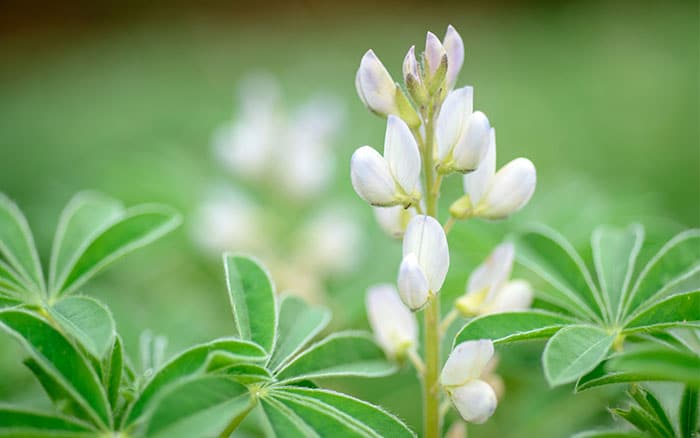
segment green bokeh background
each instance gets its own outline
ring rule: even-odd
[[[402,3],[333,5],[312,2],[254,7],[153,8],[104,20],[51,19],[29,26],[24,22],[0,34],[0,190],[16,200],[31,221],[42,256],[46,256],[58,214],[72,194],[82,189],[97,189],[131,204],[148,201],[167,202],[184,212],[186,225],[165,239],[119,262],[84,290],[110,305],[130,353],[136,355],[139,331],[146,328],[169,336],[169,354],[214,336],[233,333],[220,262],[203,254],[191,241],[187,220],[213,179],[228,177],[210,152],[211,132],[232,116],[237,80],[260,69],[279,77],[290,108],[320,91],[337,95],[345,103],[347,119],[337,144],[339,166],[328,199],[345,201],[367,224],[366,255],[356,274],[329,282],[335,328],[366,327],[363,305],[366,286],[395,278],[401,245],[381,235],[368,208],[353,194],[348,175],[349,157],[355,148],[366,143],[382,147],[384,123],[364,109],[354,93],[354,74],[363,52],[372,47],[397,79],[405,52],[412,43],[422,48],[426,29],[441,35],[449,22],[463,35],[467,53],[459,83],[475,86],[475,107],[485,112],[498,131],[498,166],[520,155],[530,158],[538,168],[538,189],[528,208],[506,223],[460,223],[449,237],[453,264],[443,293],[445,307],[462,291],[468,274],[503,236],[530,221],[544,222],[565,233],[584,254],[590,232],[599,223],[622,225],[636,221],[647,225],[650,240],[657,242],[684,228],[700,226],[700,145],[698,137],[698,2],[593,2],[475,5],[464,3],[407,5]],[[618,395],[614,389],[573,396],[570,388],[548,389],[538,364],[541,343],[503,350],[500,370],[507,382],[506,396],[491,422],[470,428],[470,436],[557,437],[611,421],[605,410]],[[387,379],[330,382],[337,387],[382,404],[420,430],[419,385],[409,369],[398,375]],[[20,364],[21,351],[4,335],[0,339],[0,400],[46,405],[39,388]],[[459,177],[447,180],[441,211],[461,193]]]

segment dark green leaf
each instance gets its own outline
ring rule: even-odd
[[[536,310],[518,312],[506,312],[482,316],[469,321],[459,332],[455,338],[453,347],[462,342],[470,340],[491,339],[496,344],[505,344],[513,342],[544,338],[548,338],[566,325],[576,323],[573,319],[562,315]]]
[[[277,316],[274,287],[267,271],[256,261],[249,257],[225,254],[224,262],[227,284],[235,322],[238,333],[242,339],[251,340],[263,347],[267,352],[271,352],[274,343],[277,324]]]
[[[91,423],[92,419],[91,416],[86,409],[81,406],[75,399],[74,395],[68,392],[61,383],[42,366],[38,361],[30,357],[24,360],[24,364],[32,373],[38,381],[58,411],[75,418],[82,419]]]
[[[257,365],[246,363],[239,363],[217,370],[218,375],[219,374],[225,375],[238,382],[246,385],[254,383],[268,382],[273,378],[267,369]]]
[[[575,380],[594,369],[606,356],[616,336],[599,328],[590,326],[570,326],[560,330],[548,341],[542,357],[545,376],[551,386],[561,385]]]
[[[115,324],[111,314],[107,308],[95,299],[84,296],[73,296],[60,299],[49,308],[49,315],[62,327],[64,331],[78,340],[91,355],[101,360],[112,346],[115,334]]]
[[[661,404],[653,394],[649,391],[636,385],[633,385],[630,391],[630,395],[638,404],[643,410],[653,417],[655,421],[662,430],[664,435],[673,438],[674,436],[674,429],[664,409]]]
[[[168,233],[178,226],[181,220],[178,214],[166,207],[155,205],[142,205],[127,210],[121,219],[109,226],[96,236],[85,249],[72,267],[64,282],[56,284],[55,289],[61,293],[70,293],[79,287],[103,268],[123,255],[148,244]]]
[[[370,335],[360,332],[343,332],[333,334],[313,345],[298,355],[278,372],[277,376],[278,380],[291,381],[329,377],[346,376],[378,377],[388,375],[395,371],[395,366],[386,360],[384,352],[376,344]]]
[[[698,430],[698,388],[696,387],[686,386],[683,393],[679,413],[679,425],[682,438],[693,438]]]
[[[31,231],[25,217],[15,203],[2,193],[0,193],[0,252],[6,259],[12,267],[23,279],[23,284],[37,292],[45,290],[42,268]]]
[[[268,368],[275,371],[279,366],[289,359],[315,337],[319,332],[325,328],[331,318],[328,309],[317,307],[311,307],[300,298],[290,295],[286,295],[281,299],[278,329],[278,336],[272,356],[269,361]]]
[[[122,378],[124,357],[122,342],[120,336],[115,336],[112,348],[103,367],[104,371],[103,378],[104,385],[107,390],[108,398],[113,410],[117,405]]]
[[[671,296],[659,301],[648,307],[643,309],[631,316],[630,320],[626,323],[624,332],[632,332],[642,330],[646,331],[662,329],[677,326],[683,326],[688,327],[690,323],[694,323],[696,327],[700,325],[700,290]]]
[[[4,327],[7,331],[18,339],[35,360],[41,364],[43,369],[52,376],[75,401],[88,412],[97,424],[109,425],[111,420],[106,395],[97,376],[87,360],[80,353],[68,339],[42,319],[34,314],[21,310],[8,309],[0,311],[0,327]]]

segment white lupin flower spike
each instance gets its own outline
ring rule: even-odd
[[[429,216],[417,215],[409,222],[403,241],[403,259],[399,273],[399,288],[403,301],[413,310],[417,310],[423,307],[428,301],[431,295],[437,294],[443,285],[449,266],[449,251],[444,230],[437,220]]]
[[[363,102],[371,111],[384,116],[391,114],[399,114],[399,112],[396,100],[397,86],[389,73],[376,55],[372,50],[368,50],[363,57],[356,75],[355,85],[359,96]]]
[[[366,297],[366,305],[369,322],[377,342],[389,358],[400,360],[406,355],[409,350],[415,348],[418,342],[418,328],[416,318],[403,303],[398,294],[395,286],[388,284],[379,284],[369,288]]]
[[[478,340],[474,341],[467,341],[457,345],[448,358],[443,368],[440,378],[441,383],[455,406],[464,420],[473,423],[483,423],[493,414],[497,405],[497,400],[495,392],[489,384],[480,379],[481,375],[486,371],[488,363],[492,360],[494,353],[493,343],[489,340]]]
[[[376,150],[368,146],[364,146],[355,151],[351,159],[351,182],[358,195],[372,205],[385,207],[402,204],[407,205],[420,200],[420,194],[417,189],[421,170],[421,161],[417,143],[406,123],[396,116],[389,116],[387,126],[383,158]]]
[[[449,25],[443,40],[443,45],[447,53],[448,63],[446,78],[447,89],[452,89],[455,84],[464,62],[464,46],[462,38],[452,25]]]

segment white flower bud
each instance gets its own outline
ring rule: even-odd
[[[496,409],[497,405],[497,398],[494,389],[487,383],[482,380],[476,379],[452,390],[449,394],[452,402],[464,420],[471,423],[480,424],[484,423],[492,416]]]
[[[492,299],[485,304],[482,314],[488,314],[521,311],[529,309],[532,304],[534,297],[534,293],[531,286],[527,281],[518,279],[508,282],[499,289],[495,294]]]
[[[491,128],[488,119],[483,112],[478,111],[471,114],[465,122],[466,128],[454,149],[453,156],[455,169],[461,172],[471,171],[476,169],[485,156],[488,148]]]
[[[436,129],[437,156],[441,172],[447,173],[453,170],[467,172],[476,169],[484,158],[488,150],[491,128],[487,117],[481,112],[473,112],[473,87],[463,87],[449,93],[442,106],[437,120]]]
[[[443,58],[446,54],[445,49],[439,39],[432,32],[428,32],[426,37],[425,50],[425,71],[432,77],[440,66]]]
[[[420,154],[417,143],[409,128],[403,120],[395,116],[389,116],[386,129],[384,149],[384,156],[396,181],[403,190],[405,195],[411,196],[415,190],[419,181],[421,169],[421,161]]]
[[[462,38],[452,25],[449,25],[446,32],[443,42],[444,47],[447,54],[448,62],[446,81],[448,89],[452,89],[456,83],[457,77],[463,65],[464,59],[464,46]]]
[[[396,184],[392,176],[387,163],[383,157],[375,150],[369,146],[363,146],[354,152],[351,159],[351,180],[353,187],[358,195],[363,199],[373,205],[394,205],[396,202]]]
[[[446,237],[443,228],[437,220],[429,216],[417,215],[409,222],[403,241],[403,257],[412,253],[416,255],[417,261],[426,277],[430,290],[434,294],[438,293],[444,282],[449,266],[449,251]]]
[[[391,237],[398,239],[403,237],[407,226],[412,217],[416,214],[414,209],[412,208],[407,209],[400,205],[390,207],[375,207],[374,210],[375,218],[384,232]]]
[[[397,86],[387,70],[372,50],[368,50],[363,57],[356,75],[356,87],[359,97],[369,109],[378,114],[385,116],[399,113],[396,101]]]
[[[428,281],[425,274],[414,253],[410,253],[403,258],[400,266],[397,280],[401,298],[404,303],[413,311],[421,309],[427,304],[430,297],[430,291]]]
[[[494,354],[494,349],[492,341],[484,339],[480,340],[466,341],[456,346],[449,356],[443,368],[440,379],[442,385],[447,388],[460,386],[471,380],[479,378],[483,373]]]
[[[418,342],[418,329],[415,317],[402,302],[394,286],[389,284],[378,284],[367,289],[366,306],[368,318],[377,342],[389,357],[400,360],[408,350],[416,347]]]
[[[507,164],[496,173],[489,189],[483,200],[483,206],[477,206],[477,211],[481,209],[480,216],[489,219],[499,219],[511,215],[523,207],[530,199],[534,192],[536,184],[536,171],[532,162],[525,158],[517,158]]]
[[[452,152],[466,129],[465,123],[467,119],[471,114],[473,110],[473,87],[463,87],[450,92],[447,96],[441,107],[436,124],[436,130],[435,134],[438,154],[438,159],[443,162],[449,159]]]
[[[411,46],[404,59],[402,71],[403,71],[404,79],[408,82],[409,75],[418,82],[422,81],[419,69],[417,60],[415,56],[415,46]]]

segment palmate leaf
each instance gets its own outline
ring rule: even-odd
[[[32,234],[26,219],[15,203],[2,193],[0,193],[0,255],[4,256],[8,263],[19,276],[23,286],[27,289],[37,292],[45,292],[45,285],[41,265]]]
[[[268,272],[256,261],[249,257],[224,254],[224,265],[228,290],[236,326],[240,338],[253,341],[264,348],[268,353],[272,350],[275,340],[277,325],[277,313],[274,288]]]
[[[104,357],[112,346],[116,332],[114,321],[110,312],[106,307],[93,298],[82,296],[70,296],[61,299],[51,306],[48,311],[52,318],[69,334],[80,342],[91,355],[100,360]]]
[[[343,437],[412,437],[416,435],[397,418],[378,407],[343,394],[328,390],[293,387],[279,387],[269,392],[261,400],[264,412],[276,436],[285,437],[322,437],[326,436]]]
[[[377,345],[369,334],[362,332],[339,332],[331,335],[311,346],[301,353],[279,370],[275,378],[282,382],[288,382],[329,377],[347,376],[374,377],[386,376],[395,371],[395,365],[387,361],[383,350]]]
[[[624,326],[624,333],[632,333],[638,331],[645,331],[658,330],[677,326],[688,327],[700,327],[700,290],[692,292],[677,294],[658,301],[647,307],[641,309],[631,316],[629,320]]]
[[[0,310],[0,327],[18,339],[32,357],[45,373],[49,375],[62,390],[89,415],[93,423],[107,427],[111,425],[111,417],[108,405],[108,401],[99,379],[89,362],[71,342],[42,318],[24,310],[14,309]]]
[[[19,275],[15,272],[13,268],[8,265],[4,261],[0,260],[0,295],[3,294],[7,296],[19,297],[25,293],[26,286],[22,286],[22,280]]]
[[[125,417],[124,424],[127,425],[135,422],[140,416],[144,414],[150,403],[158,393],[179,380],[205,369],[207,360],[210,354],[216,351],[223,351],[232,356],[237,356],[244,360],[255,362],[262,362],[267,358],[267,354],[263,351],[261,347],[251,342],[238,339],[221,339],[205,344],[196,346],[183,352],[167,363],[162,368],[156,372],[149,382],[145,385]]]
[[[95,431],[90,425],[74,419],[53,414],[27,410],[22,408],[4,405],[0,405],[0,437],[12,437],[16,438],[27,437],[37,438],[48,437],[75,437],[75,438],[95,436]]]

